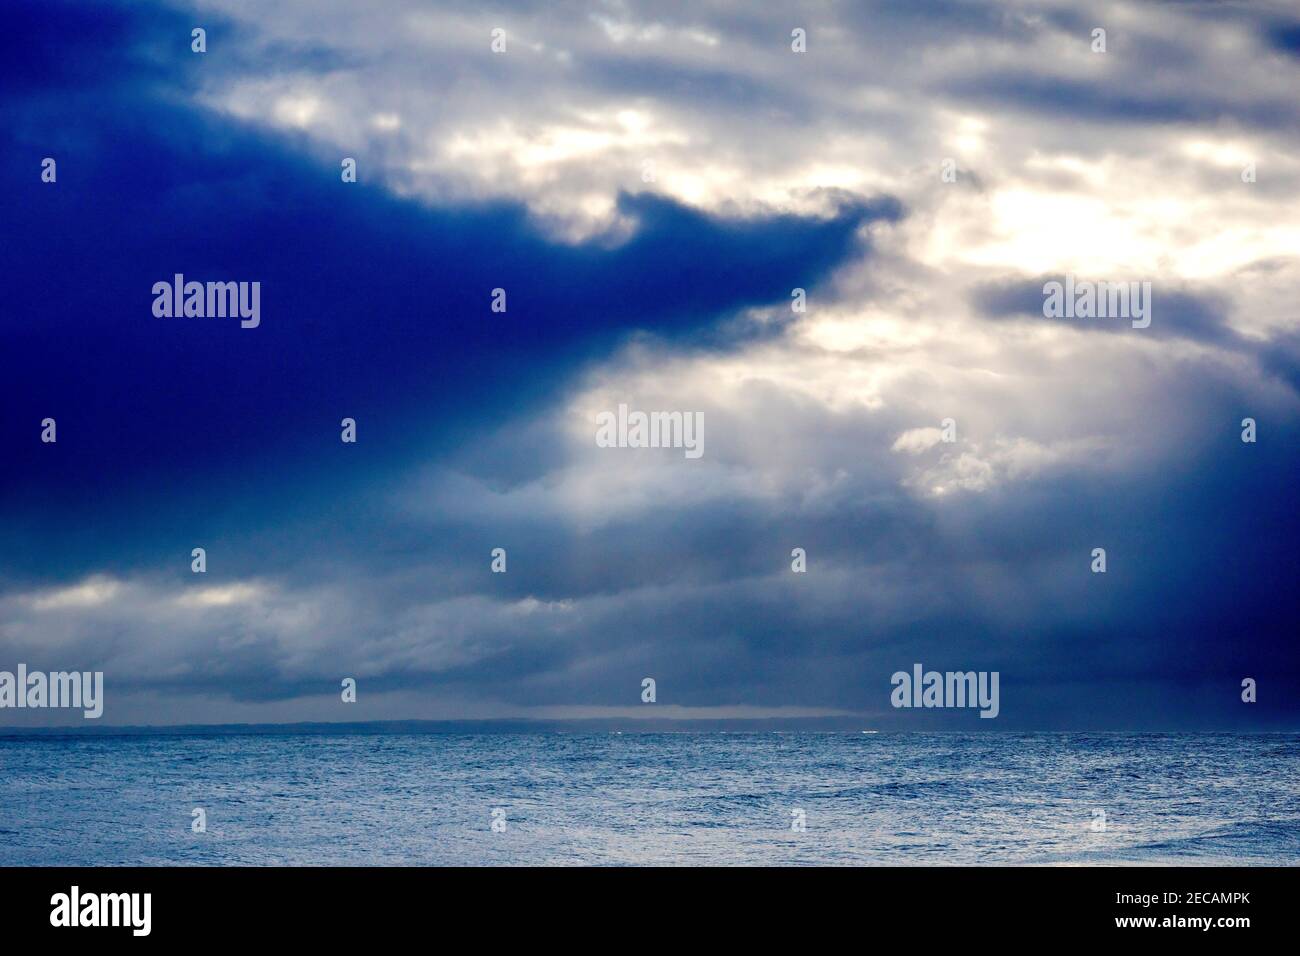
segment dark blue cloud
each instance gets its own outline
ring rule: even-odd
[[[1266,30],[1266,36],[1275,49],[1294,57],[1300,57],[1300,22],[1290,21],[1274,22]]]
[[[328,495],[360,477],[339,462],[338,423],[344,415],[358,419],[370,470],[426,454],[432,442],[451,448],[478,428],[526,408],[633,329],[675,338],[695,334],[745,307],[787,298],[793,286],[812,287],[854,250],[863,223],[901,215],[897,202],[847,203],[829,220],[777,215],[733,221],[715,218],[654,195],[622,195],[618,209],[636,225],[627,241],[561,245],[540,232],[520,206],[504,203],[434,208],[394,198],[375,185],[341,183],[338,166],[303,157],[292,143],[177,102],[199,69],[240,71],[249,63],[189,51],[189,20],[154,8],[19,4],[8,37],[24,52],[0,65],[17,121],[0,134],[0,173],[7,191],[1,214],[9,279],[3,328],[13,359],[0,438],[11,451],[0,485],[10,503],[7,525],[27,563],[52,524],[85,522],[87,508],[112,527],[114,508],[134,512],[138,495],[163,497],[160,508],[194,509],[196,501],[258,485],[262,510],[302,497],[305,483],[333,468]],[[193,280],[256,280],[262,284],[261,327],[244,330],[233,320],[153,317],[151,287],[178,272]],[[48,415],[58,421],[58,445],[39,444],[39,422]],[[40,183],[40,162],[45,155],[58,159],[58,184]],[[491,290],[507,290],[508,312],[490,312]],[[327,50],[300,54],[337,67]]]
[[[1158,337],[1186,338],[1224,346],[1245,347],[1245,343],[1228,323],[1230,304],[1221,291],[1195,290],[1184,283],[1151,279],[1143,276],[1075,276],[1075,282],[1151,282],[1152,320],[1149,327],[1136,331],[1128,322],[1111,319],[1056,317],[1045,317],[1043,313],[1045,298],[1044,285],[1049,282],[1064,283],[1064,275],[1048,275],[1029,280],[1017,279],[985,284],[972,291],[972,302],[984,317],[997,320],[1016,319],[1057,323],[1090,332],[1131,332]]]
[[[1240,123],[1271,129],[1291,129],[1300,119],[1300,112],[1293,101],[1260,99],[1246,102],[1206,96],[1192,92],[1182,94],[1129,89],[1123,82],[1092,82],[1041,75],[1028,71],[999,70],[961,78],[944,87],[944,92],[952,97],[990,106],[1016,106],[1028,112],[1071,117],[1086,121],[1103,121],[1131,126],[1143,124]]]

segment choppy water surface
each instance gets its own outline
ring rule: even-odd
[[[235,735],[136,737],[0,738],[0,864],[649,864],[1300,863],[1300,735],[879,734],[431,735]],[[191,833],[191,810],[205,808],[208,832]],[[791,831],[794,809],[804,810],[807,830]],[[505,832],[491,830],[495,808],[505,810]],[[1097,809],[1105,812],[1105,832],[1094,830]]]

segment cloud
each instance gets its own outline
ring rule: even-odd
[[[18,5],[24,42],[1,61],[0,94],[15,119],[0,136],[0,172],[17,198],[0,209],[10,281],[0,327],[14,355],[0,422],[0,663],[105,669],[112,722],[634,716],[643,677],[657,679],[663,717],[870,717],[874,726],[918,726],[887,706],[890,673],[913,664],[1003,672],[1002,727],[1294,727],[1300,670],[1293,646],[1296,441],[1300,416],[1295,190],[1294,64],[1269,15],[1123,3],[1107,8],[1108,53],[1089,51],[1090,27],[1068,4],[927,4],[741,11],[723,4],[507,6],[395,4],[385,17],[354,3],[274,4],[251,17],[241,3],[198,7]],[[1042,282],[1066,275],[1152,281],[1156,311],[1150,329],[1042,318]],[[174,275],[263,282],[262,326],[152,317],[149,289]],[[707,452],[596,447],[593,415],[619,405],[702,413]],[[1244,713],[1236,693],[1242,676],[1257,676],[1271,709]],[[209,25],[209,53],[189,52],[189,28]],[[343,676],[359,680],[357,711],[338,699]],[[59,158],[57,187],[38,181],[41,157]],[[790,52],[792,26],[808,28],[809,53]],[[38,442],[43,417],[58,419],[58,444]],[[1108,574],[1088,571],[1092,548],[1108,549]],[[359,183],[340,181],[342,157],[358,159]],[[358,443],[339,442],[342,417],[357,419]],[[208,573],[189,572],[190,550],[207,549]],[[1245,416],[1258,420],[1259,442],[1239,441]],[[508,53],[489,50],[495,26],[507,29]],[[508,573],[490,571],[495,547],[509,552]],[[808,573],[791,571],[791,549],[806,550]],[[943,419],[956,421],[957,443],[939,441]],[[490,310],[492,289],[508,292],[506,313]]]

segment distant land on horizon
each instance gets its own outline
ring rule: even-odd
[[[1300,733],[1300,730],[1272,729],[1133,730],[1129,729],[1002,729],[980,725],[967,730],[948,727],[896,729],[874,727],[842,718],[665,719],[606,720],[600,719],[515,719],[471,720],[393,720],[337,722],[254,723],[159,725],[97,725],[85,724],[37,727],[0,726],[0,738],[82,736],[290,735],[509,734],[519,734],[794,733],[831,733],[858,734],[865,730],[880,734],[940,734],[1085,735],[1094,734],[1163,735],[1175,734],[1251,736]]]

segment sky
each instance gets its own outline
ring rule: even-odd
[[[0,669],[103,671],[105,725],[384,720],[721,721],[893,730],[1294,730],[1300,728],[1297,472],[1300,450],[1300,12],[1288,3],[863,2],[735,3],[98,2],[12,0],[0,49]],[[1000,674],[998,718],[966,708],[893,708],[891,674],[923,668]],[[1066,279],[1151,283],[1151,320],[1043,316],[1043,285]],[[619,407],[702,415],[704,449],[599,447],[596,418]],[[153,283],[187,280],[260,282],[260,320],[154,315]],[[85,725],[79,711],[0,710],[0,726]]]

